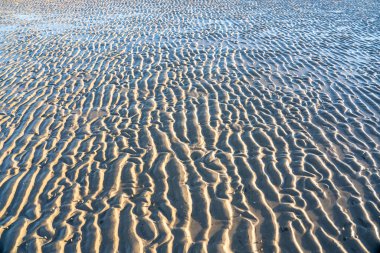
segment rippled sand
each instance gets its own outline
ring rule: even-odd
[[[380,245],[380,198],[380,5],[378,1],[212,1],[116,1],[0,0],[0,247],[2,252],[310,252],[377,252]]]

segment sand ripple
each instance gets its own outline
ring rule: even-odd
[[[375,1],[183,1],[7,1],[0,1],[0,244],[3,252],[295,252],[375,252],[380,244],[380,166],[380,47],[379,4]]]

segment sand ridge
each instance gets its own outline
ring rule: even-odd
[[[378,21],[379,5],[371,1],[354,1],[305,3],[301,1],[154,1],[0,1],[0,246],[3,252],[375,252],[379,245],[380,137],[379,25]]]

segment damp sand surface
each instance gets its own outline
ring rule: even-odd
[[[150,1],[86,0],[82,1],[0,0],[0,252],[13,252],[292,252],[363,252],[376,253],[380,245],[380,52],[379,1],[232,1]]]

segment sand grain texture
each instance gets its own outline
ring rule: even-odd
[[[378,1],[165,1],[88,1],[0,0],[0,246],[2,252],[325,252],[377,252],[380,242],[380,146],[380,5]]]

